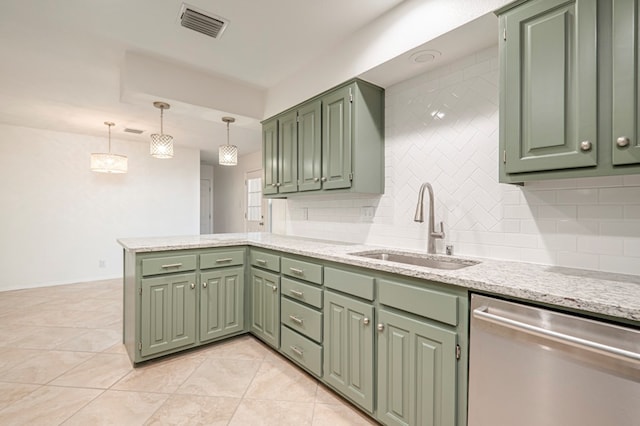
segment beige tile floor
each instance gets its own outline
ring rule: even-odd
[[[0,425],[308,425],[345,425],[376,424],[374,422],[255,338],[247,335],[151,362],[134,369],[121,343],[122,317],[122,291],[119,279],[33,289],[0,292]]]

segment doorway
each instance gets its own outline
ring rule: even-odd
[[[212,221],[212,181],[209,179],[201,179],[200,188],[200,234],[210,234],[213,232]]]
[[[245,232],[264,232],[266,228],[265,225],[265,218],[267,218],[266,209],[266,204],[262,197],[262,170],[256,170],[245,173]]]

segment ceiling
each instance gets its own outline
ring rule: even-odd
[[[152,100],[171,100],[160,84],[176,91],[185,84],[162,73],[166,69],[182,69],[185,76],[197,76],[203,81],[210,81],[221,90],[207,96],[212,99],[221,94],[213,107],[206,102],[176,101],[165,114],[164,131],[174,136],[177,150],[182,146],[200,149],[202,162],[217,163],[217,147],[226,141],[226,128],[220,117],[230,114],[238,119],[231,127],[231,142],[239,146],[240,155],[260,149],[260,115],[252,112],[244,114],[233,105],[234,98],[224,93],[225,88],[246,93],[256,103],[263,102],[268,90],[277,85],[381,16],[401,4],[404,0],[278,0],[260,1],[238,0],[187,0],[188,5],[229,20],[228,26],[220,38],[214,39],[180,26],[179,15],[183,2],[179,0],[3,0],[0,4],[0,116],[0,123],[91,135],[105,135],[104,121],[116,122],[112,137],[148,143],[150,134],[159,131],[159,111],[152,106]],[[128,86],[133,58],[147,58],[147,68],[138,69],[138,86],[143,86],[145,77],[156,77],[157,88],[135,93]],[[389,62],[369,77],[386,85],[394,81],[384,69],[393,70],[394,64]],[[122,132],[126,127],[144,130],[140,136]]]

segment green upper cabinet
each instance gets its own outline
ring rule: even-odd
[[[322,166],[322,133],[321,128],[322,104],[320,100],[316,100],[304,105],[298,109],[298,165],[299,183],[298,187],[299,191],[317,190],[321,188]]]
[[[231,334],[243,331],[244,323],[244,267],[236,267],[232,268],[223,268],[201,273],[200,279],[201,283],[200,296],[200,342],[204,342]]]
[[[263,122],[263,149],[263,162],[265,169],[265,196],[284,197],[296,194],[308,194],[314,191],[335,191],[380,194],[384,192],[384,90],[378,87],[360,80],[353,80],[319,95],[277,116]],[[277,153],[267,141],[271,141],[274,121],[278,123],[276,127],[278,144]],[[274,176],[273,168],[278,169],[277,178],[269,180],[269,176]],[[297,175],[297,185],[290,182]],[[286,155],[281,154],[284,148]]]
[[[638,102],[640,91],[638,83],[639,69],[638,0],[614,0],[605,2],[594,0],[520,0],[496,12],[500,18],[500,181],[510,183],[547,179],[605,176],[640,173],[640,146],[637,127],[640,117]]]
[[[639,73],[638,63],[640,56],[640,35],[638,26],[639,20],[638,0],[613,0],[613,67],[613,85],[612,115],[613,165],[640,164],[640,142],[638,128],[640,121],[640,108],[638,104],[640,97]]]
[[[323,97],[323,133],[322,150],[323,154],[322,171],[322,188],[327,189],[350,188],[352,179],[352,107],[354,86],[350,85],[336,90]]]
[[[297,151],[298,142],[297,119],[297,113],[293,111],[278,117],[278,181],[276,185],[279,193],[285,193],[296,192],[298,188],[298,174]]]
[[[262,132],[263,172],[264,176],[263,181],[263,195],[278,194],[278,187],[277,189],[278,178],[278,123],[277,119],[272,119],[262,124]]]
[[[527,3],[502,16],[502,62],[501,135],[504,147],[503,161],[506,173],[515,173],[595,166],[597,162],[597,119],[596,0],[540,0]]]

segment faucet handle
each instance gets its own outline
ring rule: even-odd
[[[445,237],[444,226],[443,221],[440,221],[440,230],[439,232],[435,232],[435,229],[433,233],[432,232],[432,237],[434,238],[438,238],[442,239]]]

